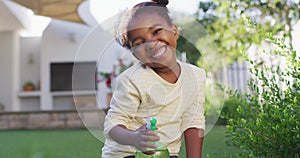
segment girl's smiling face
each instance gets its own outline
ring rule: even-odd
[[[177,40],[179,36],[177,26],[172,24],[169,24],[168,21],[157,13],[146,11],[141,13],[136,16],[129,22],[128,29],[128,39],[130,40],[130,44],[134,55],[139,60],[146,65],[152,68],[160,68],[169,67],[176,63],[176,50]]]

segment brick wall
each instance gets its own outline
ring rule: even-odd
[[[105,115],[105,111],[98,109],[85,109],[79,110],[73,109],[75,110],[67,110],[45,111],[39,111],[17,112],[0,112],[0,129],[4,130],[7,129],[60,129],[81,128],[87,128],[103,129],[103,123]]]

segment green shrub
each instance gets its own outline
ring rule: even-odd
[[[224,103],[221,113],[221,114],[216,124],[221,125],[227,125],[228,123],[228,119],[226,118],[231,117],[235,117],[235,116],[237,112],[237,110],[236,112],[238,106],[241,105],[241,99],[233,95],[232,95],[228,97],[229,98],[225,100]]]
[[[275,38],[271,34],[266,38],[275,45],[276,50],[274,50],[268,53],[286,58],[286,67],[269,67],[262,62],[253,61],[246,58],[252,68],[250,70],[251,74],[256,77],[251,78],[248,85],[252,92],[244,95],[240,95],[233,92],[232,96],[238,97],[241,101],[236,114],[227,117],[228,121],[227,130],[230,138],[228,143],[243,149],[243,157],[267,157],[280,158],[287,157],[291,158],[300,157],[300,105],[300,59],[296,52],[284,44],[285,39]]]

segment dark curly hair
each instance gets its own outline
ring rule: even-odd
[[[172,22],[172,21],[169,15],[169,12],[166,6],[169,2],[168,0],[153,0],[149,2],[143,2],[136,5],[131,9],[120,14],[121,15],[118,20],[117,24],[115,28],[115,37],[118,43],[124,47],[130,49],[131,47],[130,41],[128,39],[128,34],[127,36],[128,30],[128,25],[131,19],[137,16],[141,13],[146,11],[150,11],[158,14],[167,20],[167,21],[171,26]]]

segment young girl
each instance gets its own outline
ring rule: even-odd
[[[144,2],[136,5],[126,15],[124,13],[117,30],[120,43],[124,47],[128,48],[139,61],[120,75],[117,79],[109,111],[105,119],[104,127],[104,131],[106,138],[104,146],[102,150],[102,158],[108,158],[133,157],[137,149],[151,155],[156,151],[148,151],[149,148],[156,148],[156,144],[150,142],[159,141],[167,145],[171,157],[177,157],[180,149],[182,137],[184,136],[187,158],[197,158],[201,157],[205,123],[204,112],[204,97],[205,71],[195,66],[186,63],[182,63],[176,60],[176,46],[179,36],[178,27],[171,22],[166,6],[169,2],[166,0],[157,0],[150,2]],[[155,117],[157,120],[157,131],[155,132],[146,129],[145,125],[148,117]]]

